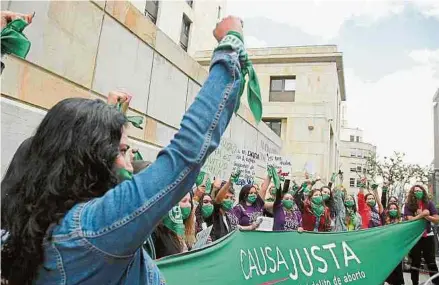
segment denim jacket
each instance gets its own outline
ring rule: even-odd
[[[234,111],[242,78],[238,54],[233,51],[219,51],[214,53],[209,76],[194,102],[183,117],[180,129],[169,145],[160,151],[155,162],[146,169],[134,176],[132,180],[125,181],[109,191],[103,196],[74,206],[57,225],[50,226],[53,238],[44,240],[45,260],[38,272],[38,277],[34,284],[145,284],[166,284],[155,264],[141,246],[160,220],[192,187],[201,167],[210,153],[216,149]]]

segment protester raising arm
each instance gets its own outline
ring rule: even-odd
[[[346,208],[344,204],[343,195],[343,193],[339,187],[335,187],[332,194],[333,196],[333,207],[335,212],[334,223],[334,231],[338,232],[343,231],[347,231],[346,224]]]

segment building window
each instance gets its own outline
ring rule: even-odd
[[[295,102],[296,81],[296,77],[294,76],[289,77],[271,77],[270,83],[270,87],[269,102]]]
[[[357,156],[358,158],[362,158],[363,157],[362,152],[362,150],[358,149],[357,152]]]
[[[187,51],[189,42],[189,35],[191,24],[191,22],[189,18],[184,14],[183,13],[182,23],[182,27],[180,39],[180,46],[186,51]]]
[[[351,135],[350,136],[350,142],[354,142],[355,136]]]
[[[280,119],[265,119],[263,120],[270,129],[280,137],[281,137],[281,126],[282,124]]]
[[[351,151],[351,155],[350,156],[352,157],[356,157],[356,150],[354,149],[352,150]]]
[[[157,18],[158,13],[159,1],[146,1],[145,11],[145,15],[148,16],[151,21],[155,24],[156,24]]]
[[[355,187],[355,181],[356,183],[355,179],[356,178],[350,178],[350,187]]]
[[[362,171],[362,167],[361,166],[357,166],[356,171],[357,172],[361,173]]]
[[[356,136],[356,142],[360,142],[360,137],[358,136]]]
[[[350,172],[354,172],[355,174],[356,170],[356,167],[351,167],[350,170]]]
[[[193,1],[187,0],[186,0],[187,3],[192,9],[193,5]]]

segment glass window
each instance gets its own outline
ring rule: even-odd
[[[295,91],[296,89],[296,80],[294,79],[285,79],[285,84],[284,91]]]
[[[350,178],[350,187],[355,187],[355,178]]]
[[[157,18],[158,13],[159,1],[146,1],[145,10],[145,15],[148,16],[153,23],[156,24]]]
[[[356,136],[356,142],[360,142],[360,137],[358,136]]]
[[[354,138],[355,138],[352,134],[350,137],[350,142],[354,142]]]
[[[277,91],[281,92],[282,91],[282,87],[283,83],[282,79],[272,79],[271,82],[271,91]]]
[[[270,129],[280,137],[281,135],[281,120],[279,119],[274,120],[270,119],[271,120],[263,120]]]

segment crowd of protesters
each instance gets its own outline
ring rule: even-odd
[[[130,147],[127,134],[129,120],[119,107],[128,105],[131,97],[125,93],[111,92],[107,102],[78,98],[64,99],[49,110],[33,136],[25,140],[17,150],[1,183],[2,269],[2,282],[12,284],[166,284],[153,260],[192,250],[197,241],[197,234],[211,227],[208,243],[215,242],[235,230],[249,231],[258,229],[262,216],[273,217],[273,231],[324,232],[356,231],[400,222],[406,220],[424,219],[428,221],[423,236],[411,251],[412,267],[419,268],[423,256],[431,275],[438,271],[434,254],[434,240],[431,223],[439,224],[439,216],[423,185],[415,185],[410,190],[402,212],[402,202],[394,197],[388,197],[385,184],[380,198],[375,184],[370,191],[366,180],[357,195],[351,195],[333,181],[326,186],[307,179],[300,185],[288,180],[281,185],[270,167],[262,184],[236,185],[238,173],[232,174],[229,180],[223,181],[200,171],[206,159],[217,147],[235,109],[242,87],[243,75],[241,71],[246,54],[243,44],[241,19],[229,16],[219,23],[213,32],[220,45],[213,54],[209,76],[195,100],[183,118],[180,129],[168,146],[161,150],[154,162],[144,161],[138,151]],[[400,263],[386,281],[391,284],[404,284]],[[2,14],[2,26],[20,17],[31,23],[31,17],[18,14]],[[412,284],[419,284],[419,270],[411,270]]]

